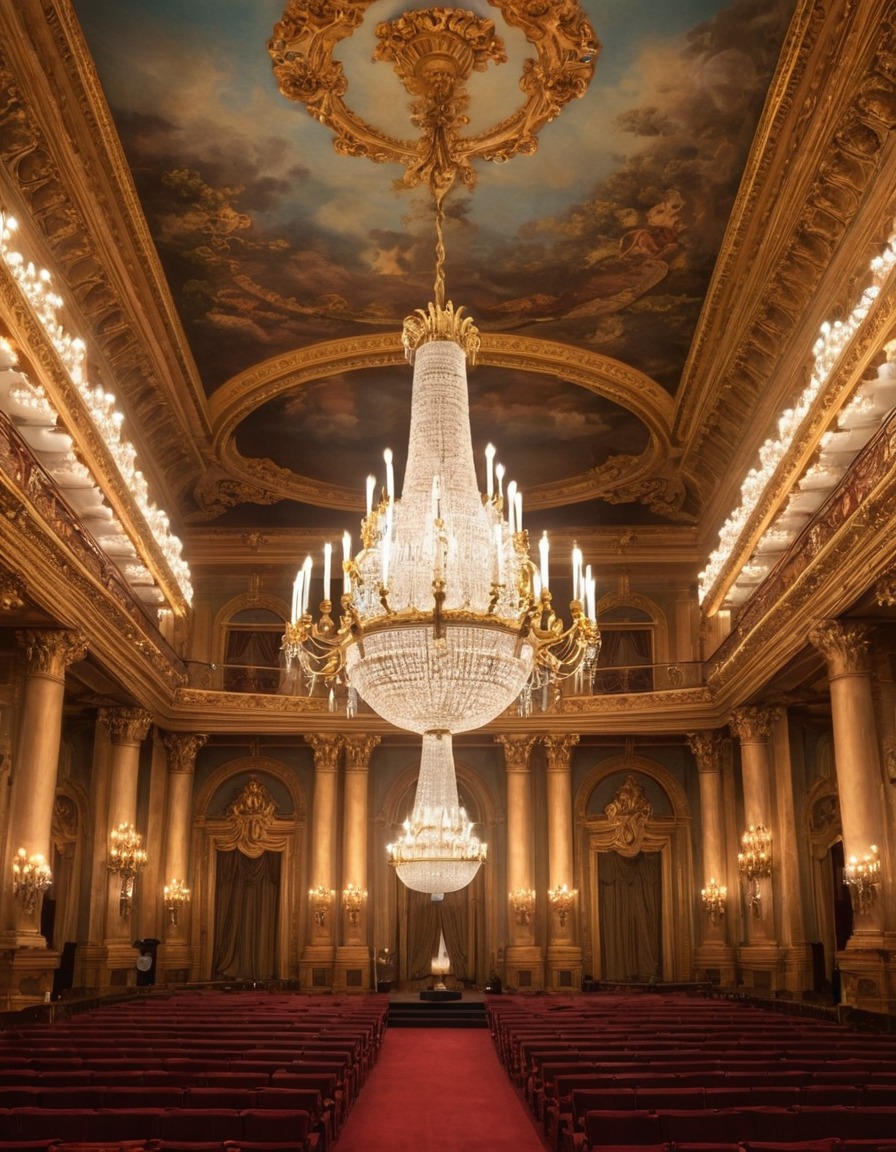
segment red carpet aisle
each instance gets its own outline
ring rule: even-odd
[[[335,1147],[335,1152],[448,1152],[546,1152],[524,1103],[517,1095],[498,1059],[488,1030],[395,1028],[387,1030],[378,1062],[353,1109]]]

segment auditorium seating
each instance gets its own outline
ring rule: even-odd
[[[386,1024],[387,1006],[380,997],[318,997],[281,993],[158,993],[58,1019],[54,1024],[13,1027],[0,1035],[0,1152],[86,1152],[86,1146],[176,1152],[328,1152],[378,1056]]]
[[[543,1129],[549,1146],[557,1152],[641,1152],[646,1149],[704,1152],[746,1152],[750,1150],[798,1152],[896,1152],[896,1037],[888,1033],[855,1033],[831,1019],[770,1012],[760,1004],[703,995],[620,993],[589,997],[492,997],[486,1007],[497,1054]]]

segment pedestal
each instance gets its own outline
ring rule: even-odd
[[[299,964],[300,987],[302,991],[315,992],[325,992],[332,991],[334,984],[334,970],[335,948],[330,945],[308,945],[305,950]]]
[[[570,993],[580,991],[582,976],[582,955],[580,947],[572,945],[552,944],[547,948],[545,968],[545,991],[557,993]]]
[[[741,971],[741,983],[744,990],[759,995],[774,993],[784,988],[784,960],[778,945],[771,942],[767,944],[753,944],[743,946],[739,951],[738,957]]]
[[[59,963],[59,952],[44,948],[11,949],[0,952],[0,1003],[4,1011],[16,1011],[47,1000],[52,992],[54,973]]]
[[[337,992],[358,993],[371,991],[371,950],[365,945],[341,945],[336,949],[333,979],[333,990]]]
[[[513,992],[544,992],[544,958],[540,947],[532,945],[510,945],[505,949],[503,982],[506,989]]]

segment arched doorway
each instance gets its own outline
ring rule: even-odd
[[[844,949],[853,931],[853,910],[849,892],[843,881],[844,856],[838,794],[835,780],[822,777],[807,794],[806,812],[808,823],[808,839],[812,860],[812,885],[815,920],[822,953],[815,979],[816,991],[823,991],[825,987],[833,989],[836,997],[836,953]]]
[[[200,891],[194,894],[200,913],[194,921],[194,946],[199,970],[193,978],[247,982],[295,980],[298,972],[299,908],[300,877],[306,808],[299,786],[285,765],[265,757],[248,757],[223,766],[208,780],[197,801],[197,819],[194,837],[194,858],[203,862],[197,870]]]
[[[692,978],[692,939],[690,818],[685,793],[671,773],[655,761],[630,754],[612,758],[595,767],[586,777],[576,799],[576,824],[579,831],[580,875],[583,879],[583,963],[598,979],[623,982],[680,981]]]

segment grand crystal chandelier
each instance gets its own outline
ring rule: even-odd
[[[424,734],[420,769],[412,812],[404,824],[401,835],[387,846],[389,861],[406,887],[431,895],[433,900],[441,900],[445,893],[459,890],[470,883],[486,858],[487,846],[479,837],[465,810],[459,802],[450,733],[434,731]]]
[[[475,362],[480,336],[472,320],[444,299],[444,198],[457,177],[470,188],[475,180],[470,158],[504,159],[535,148],[537,130],[587,87],[598,49],[591,28],[574,2],[532,15],[522,3],[497,3],[508,22],[520,26],[537,49],[543,84],[527,79],[524,109],[494,132],[462,140],[459,128],[467,123],[465,83],[472,71],[505,58],[492,23],[469,12],[442,8],[410,13],[377,28],[377,59],[390,60],[412,98],[412,120],[424,132],[421,141],[406,143],[381,134],[354,115],[341,99],[347,86],[331,49],[360,23],[366,3],[321,3],[312,10],[292,0],[269,45],[281,92],[306,103],[311,113],[336,131],[338,150],[404,163],[406,184],[428,183],[434,198],[437,242],[434,302],[404,321],[403,344],[414,369],[409,447],[402,496],[397,499],[390,451],[386,453],[386,483],[375,503],[376,480],[369,478],[361,551],[354,555],[349,534],[343,537],[342,589],[338,619],[334,619],[331,592],[332,545],[324,547],[323,594],[317,619],[311,613],[312,560],[308,557],[298,574],[283,648],[289,665],[298,664],[308,683],[347,684],[351,712],[357,696],[396,727],[424,734],[424,763],[431,735],[463,732],[485,725],[519,699],[525,712],[534,690],[595,665],[599,649],[594,579],[576,548],[572,558],[573,595],[568,626],[552,608],[547,534],[540,540],[538,566],[530,559],[528,535],[522,524],[522,497],[487,450],[485,494],[479,493],[470,430],[466,366]],[[458,807],[452,762],[450,787],[452,812]]]

